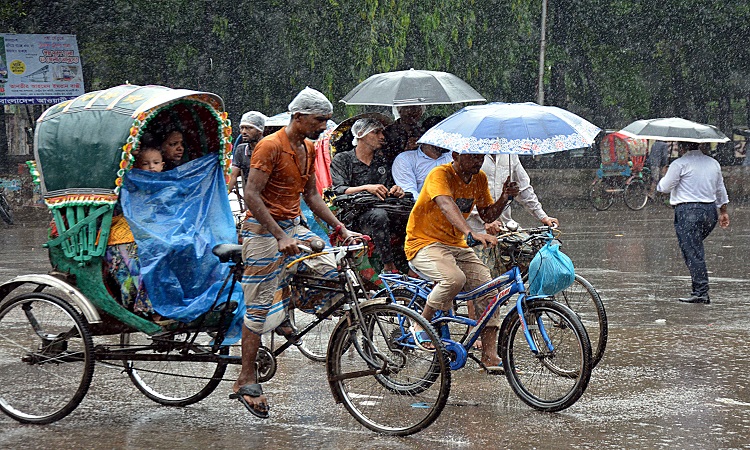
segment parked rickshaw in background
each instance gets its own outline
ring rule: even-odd
[[[649,169],[645,165],[648,149],[648,141],[643,139],[634,139],[618,132],[613,132],[606,135],[600,142],[601,165],[597,172],[597,178],[593,181],[589,190],[589,197],[592,204],[597,210],[604,211],[611,207],[616,197],[623,197],[625,203],[631,210],[639,210],[645,207],[648,201],[648,192],[650,181]]]

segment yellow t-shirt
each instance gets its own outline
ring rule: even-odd
[[[479,208],[489,207],[493,202],[485,173],[481,171],[472,177],[470,183],[466,184],[454,170],[452,162],[435,168],[430,172],[425,180],[423,187],[409,217],[406,229],[406,239],[404,247],[407,259],[412,260],[418,251],[430,244],[438,242],[448,245],[467,248],[464,234],[453,226],[444,215],[434,200],[437,196],[445,195],[453,198],[466,219],[475,205]]]

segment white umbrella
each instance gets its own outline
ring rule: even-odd
[[[728,142],[730,139],[717,128],[715,126],[703,124],[680,118],[674,117],[670,118],[661,118],[637,120],[621,130],[621,133],[631,137],[643,139],[652,139],[664,141],[676,141],[700,143],[721,142]]]
[[[481,95],[462,79],[450,73],[434,71],[409,69],[411,70],[382,73],[371,76],[351,90],[341,101],[346,104],[365,105],[397,106],[443,104],[449,104],[487,101]]]
[[[484,105],[474,105],[463,108],[425,132],[418,142],[432,145],[460,153],[537,155],[586,147],[590,146],[601,130],[586,120],[566,110],[551,106],[542,106],[530,103],[491,103]]]

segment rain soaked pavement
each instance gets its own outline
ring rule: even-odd
[[[712,304],[688,305],[677,303],[676,298],[689,293],[689,277],[676,245],[670,208],[650,206],[636,213],[617,203],[610,212],[547,206],[563,222],[563,248],[572,258],[578,271],[598,289],[606,305],[609,321],[609,342],[604,359],[596,369],[584,397],[568,410],[553,414],[536,412],[516,399],[504,378],[479,374],[472,362],[454,374],[450,399],[439,420],[429,428],[409,438],[382,437],[363,428],[340,406],[333,403],[322,364],[309,361],[293,349],[280,357],[278,375],[264,386],[272,407],[270,420],[262,421],[248,414],[237,402],[226,399],[232,384],[223,382],[211,396],[196,405],[183,408],[163,407],[143,397],[120,371],[98,364],[91,389],[81,405],[67,418],[48,426],[24,426],[0,414],[0,441],[5,448],[286,448],[439,448],[443,447],[538,448],[689,448],[705,449],[750,448],[750,357],[744,346],[750,339],[750,317],[747,304],[750,297],[750,225],[747,205],[731,207],[732,225],[728,232],[717,228],[706,242]],[[48,271],[46,252],[39,246],[45,239],[45,230],[28,225],[0,226],[0,283],[16,275]],[[528,225],[528,215],[517,213],[517,219]],[[231,379],[237,367],[230,367],[227,377]]]

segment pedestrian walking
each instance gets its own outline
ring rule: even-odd
[[[718,223],[723,228],[728,228],[730,221],[727,210],[728,198],[719,163],[707,154],[708,145],[689,142],[680,142],[679,147],[680,157],[671,164],[666,173],[657,186],[657,191],[670,194],[670,204],[675,208],[674,226],[682,254],[691,276],[692,290],[690,297],[679,298],[680,302],[710,304],[708,275],[705,260],[704,241]]]

